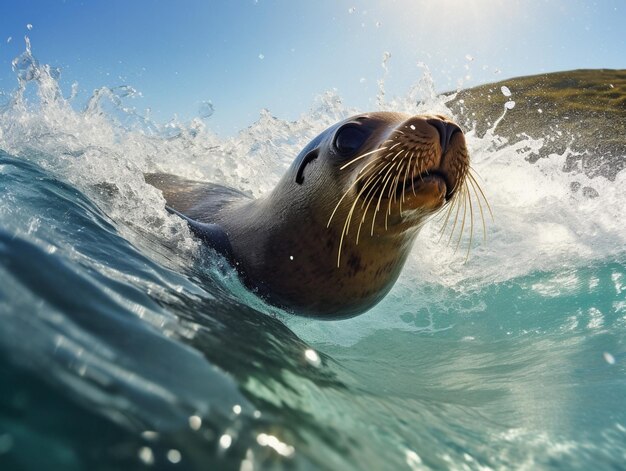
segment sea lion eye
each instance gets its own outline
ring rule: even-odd
[[[355,125],[346,125],[338,130],[335,136],[334,145],[340,155],[347,157],[352,155],[358,151],[367,139],[368,135],[365,130]]]

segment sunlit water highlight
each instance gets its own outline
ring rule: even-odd
[[[562,171],[567,155],[552,155],[531,164],[525,159],[541,152],[542,142],[528,138],[512,145],[497,135],[497,127],[482,137],[466,133],[473,161],[495,215],[487,221],[487,242],[476,235],[469,259],[465,255],[468,233],[459,248],[440,240],[440,222],[425,227],[397,285],[383,302],[362,316],[347,321],[323,322],[300,318],[271,308],[243,288],[232,270],[192,237],[183,221],[166,213],[161,193],[144,183],[143,172],[159,171],[231,185],[257,196],[272,188],[298,151],[324,128],[353,113],[329,92],[296,121],[286,123],[263,110],[259,121],[233,138],[218,138],[199,120],[155,124],[131,107],[136,91],[129,87],[98,89],[84,109],[61,95],[58,70],[36,62],[29,49],[14,62],[19,88],[6,93],[0,119],[0,469],[144,469],[148,467],[198,469],[316,468],[327,469],[620,469],[626,461],[626,231],[626,174],[620,172],[613,181]],[[432,111],[450,114],[446,97],[437,96],[427,74],[404,98],[379,97],[380,108],[413,113]],[[503,95],[503,114],[511,98]]]

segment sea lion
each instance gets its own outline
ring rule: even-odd
[[[298,314],[328,319],[347,318],[368,310],[384,297],[396,281],[419,230],[428,217],[453,200],[465,185],[469,170],[469,157],[463,132],[457,125],[443,116],[435,115],[414,116],[389,112],[376,112],[354,116],[330,127],[310,142],[301,152],[273,190],[259,199],[254,199],[239,191],[219,185],[191,181],[164,174],[147,174],[146,181],[162,191],[169,209],[187,220],[193,232],[228,259],[236,268],[245,284],[270,303]]]

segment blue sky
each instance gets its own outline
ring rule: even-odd
[[[579,68],[626,68],[626,0],[583,0],[308,0],[190,0],[176,1],[146,0],[3,0],[0,5],[0,90],[11,91],[16,83],[10,61],[24,50],[24,35],[30,36],[34,55],[42,62],[60,67],[65,90],[74,82],[79,82],[79,99],[85,100],[96,87],[130,84],[144,95],[134,103],[140,109],[151,108],[153,117],[165,122],[175,114],[184,120],[196,116],[201,102],[211,100],[216,111],[207,124],[220,134],[232,134],[256,120],[262,107],[281,118],[292,119],[309,110],[316,96],[334,87],[347,105],[364,110],[373,109],[384,51],[392,53],[386,87],[389,94],[403,94],[421,76],[420,61],[430,67],[438,91],[453,90],[461,79],[468,86],[521,75]]]

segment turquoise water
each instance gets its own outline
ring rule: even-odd
[[[567,155],[552,155],[531,164],[526,159],[541,151],[542,142],[530,138],[512,145],[497,136],[497,127],[481,138],[468,131],[470,151],[495,216],[487,222],[486,242],[476,235],[467,259],[468,233],[458,248],[440,240],[437,221],[425,228],[396,287],[383,302],[365,315],[345,321],[320,322],[277,311],[245,290],[230,267],[194,239],[183,222],[166,212],[161,194],[143,182],[143,172],[160,171],[229,184],[257,196],[272,187],[298,150],[323,128],[352,113],[335,94],[325,94],[297,122],[284,122],[264,112],[256,124],[228,140],[212,134],[204,122],[155,124],[132,108],[133,89],[99,89],[85,108],[64,97],[50,68],[38,64],[28,51],[16,62],[18,88],[7,93],[0,121],[0,469],[334,469],[623,469],[626,462],[626,174],[618,172],[612,180],[562,170]],[[430,95],[427,84],[381,107],[411,112],[446,111],[445,98]]]

